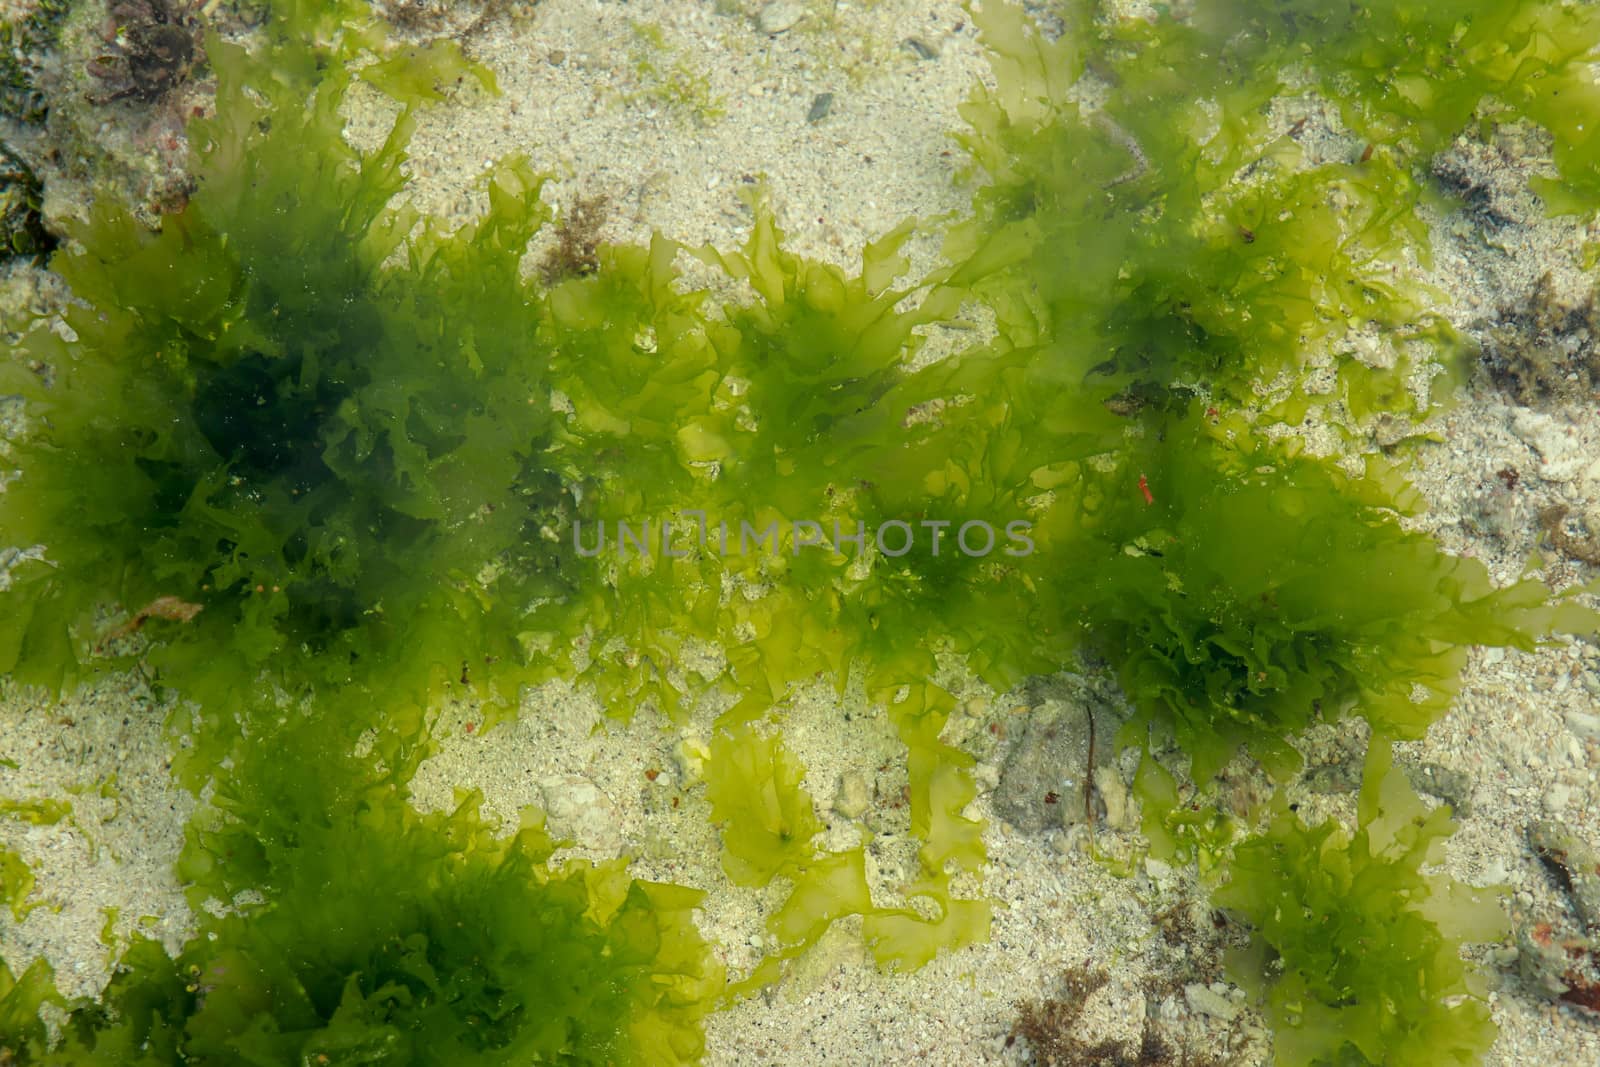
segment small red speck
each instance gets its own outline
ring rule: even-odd
[[[1148,484],[1146,476],[1141,473],[1138,480],[1138,487],[1144,498],[1147,505],[1153,505],[1154,499]]]
[[[1535,925],[1532,931],[1532,938],[1538,945],[1549,946],[1553,940],[1553,926],[1547,922],[1540,922]]]
[[[644,774],[648,781],[655,781],[658,777],[660,773],[659,769],[652,768],[646,770]]]
[[[1206,408],[1206,417],[1214,420],[1219,417],[1219,412],[1217,408],[1213,406]]]
[[[1365,147],[1360,158],[1360,163],[1366,163],[1371,159],[1375,147],[1373,143],[1368,143]]]
[[[1044,802],[1051,805],[1056,804],[1060,799],[1059,794],[1052,791],[1045,793]]]
[[[475,733],[476,725],[474,722],[467,722],[464,727],[466,733],[471,734]]]

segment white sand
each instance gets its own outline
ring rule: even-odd
[[[962,209],[957,105],[985,68],[969,19],[956,3],[839,3],[831,30],[819,13],[777,38],[756,31],[757,3],[542,1],[525,20],[491,22],[468,48],[496,71],[503,95],[430,111],[413,141],[411,198],[427,212],[462,217],[474,209],[474,182],[496,157],[521,151],[554,177],[551,200],[602,192],[618,207],[605,236],[635,242],[655,229],[690,244],[738,245],[751,218],[737,191],[764,178],[793,250],[850,267],[863,243],[910,215],[928,218]],[[1067,968],[1107,969],[1112,981],[1090,1000],[1081,1035],[1136,1038],[1147,1011],[1236,1064],[1265,1063],[1266,1036],[1249,1010],[1230,1022],[1192,1011],[1184,985],[1219,980],[1216,935],[1192,876],[1160,868],[1120,881],[1087,857],[1081,833],[1024,834],[991,820],[983,893],[997,904],[992,940],[909,975],[878,974],[845,922],[782,985],[711,1020],[709,1064],[1027,1063],[1026,1043],[1007,1043],[1019,1000],[1054,994]],[[16,969],[43,953],[69,995],[91,991],[105,978],[104,908],[118,908],[118,936],[142,924],[175,945],[187,928],[187,909],[170,869],[193,800],[166,779],[159,710],[130,679],[107,678],[59,704],[0,689],[0,753],[21,766],[0,771],[0,797],[72,796],[75,822],[39,827],[0,818],[0,842],[20,852],[38,873],[40,907],[19,924],[0,914],[0,950]],[[702,706],[682,729],[642,714],[629,726],[601,722],[593,698],[558,685],[527,696],[522,721],[482,735],[470,707],[444,709],[442,750],[415,782],[419,803],[444,805],[454,787],[473,786],[508,820],[525,804],[579,801],[572,823],[584,856],[634,855],[637,875],[707,888],[701,926],[736,975],[759,959],[763,917],[783,895],[732,888],[720,872],[705,802],[675,753],[682,738],[704,738],[717,707]],[[1470,882],[1505,881],[1519,921],[1544,920],[1575,934],[1568,908],[1523,841],[1528,820],[1551,815],[1589,841],[1600,841],[1600,742],[1573,733],[1564,713],[1600,711],[1600,659],[1594,646],[1557,643],[1534,655],[1475,653],[1459,708],[1404,756],[1469,775],[1471,810],[1449,848],[1448,870]],[[1487,392],[1435,421],[1446,442],[1421,451],[1420,485],[1432,508],[1424,522],[1451,550],[1484,558],[1500,580],[1512,580],[1532,557],[1560,582],[1595,576],[1536,549],[1537,508],[1562,500],[1578,515],[1600,515],[1600,479],[1572,457],[1600,458],[1600,406],[1560,406],[1533,420]],[[1527,293],[1545,269],[1571,287],[1586,228],[1571,220],[1541,221],[1522,189],[1527,147],[1520,154],[1468,153],[1467,165],[1504,193],[1517,218],[1489,244],[1459,217],[1437,220],[1435,275],[1468,323]],[[809,769],[807,785],[825,810],[843,774],[861,774],[875,797],[868,817],[881,829],[868,863],[876,893],[905,882],[916,862],[898,798],[906,770],[886,720],[854,690],[841,702],[824,686],[796,695],[784,713],[785,739]],[[1571,1007],[1553,1008],[1508,976],[1492,999],[1501,1032],[1490,1065],[1600,1063],[1600,1022]],[[984,817],[1020,700],[981,691],[954,673],[957,695],[992,697],[978,715],[957,715],[948,735],[980,755],[978,816]],[[644,61],[705,76],[705,102],[726,112],[709,126],[662,96],[662,78],[639,72]],[[1317,729],[1304,745],[1313,765],[1361,751],[1362,726]],[[351,139],[372,144],[393,111],[372,91],[353,100]],[[1298,793],[1305,815],[1353,815],[1353,796]],[[831,847],[854,842],[849,821],[826,809]],[[1193,931],[1169,943],[1155,917],[1192,919]],[[818,92],[835,93],[831,114],[813,125],[805,116]],[[669,52],[648,47],[635,25],[657,26]],[[1134,838],[1108,829],[1100,847],[1126,852]],[[116,772],[117,801],[85,791]],[[926,61],[898,42],[913,35],[938,52]],[[1522,475],[1510,492],[1494,472],[1513,465]]]

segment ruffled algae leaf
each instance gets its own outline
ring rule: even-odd
[[[775,736],[765,736],[746,723],[719,733],[706,764],[707,797],[722,831],[724,868],[739,885],[764,886],[779,877],[791,882],[790,894],[766,923],[779,946],[745,978],[728,986],[728,998],[747,995],[779,980],[792,961],[818,942],[834,922],[851,915],[862,915],[865,943],[880,966],[915,970],[932,960],[941,949],[956,949],[988,938],[991,905],[988,901],[956,898],[950,888],[952,871],[978,871],[985,859],[976,823],[959,814],[977,791],[959,765],[940,766],[933,752],[912,750],[912,832],[923,839],[921,877],[896,889],[904,898],[924,898],[937,914],[932,918],[912,907],[887,907],[874,904],[867,883],[863,847],[830,853],[813,841],[823,827],[801,782],[805,771]]]
[[[17,852],[0,845],[0,903],[8,908],[16,922],[21,923],[30,911],[43,905],[42,901],[28,901],[37,881],[32,868]]]
[[[45,1004],[64,1007],[64,999],[55,991],[53,970],[45,960],[37,959],[17,978],[5,963],[0,962],[0,1052],[23,1062],[45,1050],[49,1036],[39,1011]]]
[[[20,681],[58,688],[80,673],[101,638],[90,625],[95,607],[107,599],[129,610],[169,597],[203,608],[181,626],[153,619],[143,632],[161,639],[149,658],[202,704],[220,704],[269,665],[288,686],[374,686],[392,699],[417,700],[469,662],[525,660],[517,639],[525,604],[567,588],[560,555],[540,530],[561,524],[572,500],[538,458],[551,421],[542,361],[533,356],[542,312],[519,276],[520,257],[546,214],[526,163],[510,159],[490,176],[488,213],[449,235],[430,225],[409,237],[415,216],[388,203],[404,182],[400,169],[413,120],[403,113],[384,147],[364,158],[344,143],[337,108],[349,77],[333,66],[311,92],[239,47],[217,42],[210,56],[219,76],[217,118],[193,125],[199,191],[153,235],[108,201],[71,227],[76,246],[52,263],[84,303],[67,314],[72,340],[34,329],[23,343],[29,356],[51,368],[48,380],[15,360],[0,366],[6,384],[33,402],[38,432],[17,447],[23,474],[9,489],[0,529],[8,543],[48,546],[43,560],[17,568],[0,631],[0,664]],[[383,266],[397,252],[408,260],[405,270]]]
[[[1095,17],[1101,6],[1082,0],[1062,6],[1069,35],[1047,43],[1012,4],[987,3],[973,13],[991,53],[998,86],[978,91],[962,111],[969,128],[960,137],[976,168],[990,180],[974,194],[975,217],[954,227],[948,244],[953,284],[976,287],[999,316],[1003,335],[1066,384],[1111,398],[1131,390],[1198,384],[1233,403],[1255,403],[1252,385],[1303,373],[1309,353],[1356,327],[1381,326],[1381,353],[1335,352],[1353,415],[1426,407],[1431,398],[1361,380],[1405,381],[1421,348],[1448,369],[1471,349],[1435,309],[1442,297],[1418,280],[1409,256],[1426,258],[1429,245],[1421,208],[1433,195],[1413,173],[1492,104],[1494,120],[1534,119],[1552,129],[1565,182],[1540,185],[1556,207],[1593,199],[1597,136],[1583,118],[1600,110],[1583,58],[1600,40],[1600,19],[1588,8],[1539,2],[1392,3],[1375,7],[1317,0],[1280,9],[1227,0],[1209,0],[1145,18]],[[1311,89],[1340,104],[1345,121],[1369,141],[1345,161],[1309,162],[1294,133],[1268,127],[1268,104]]]
[[[776,737],[763,737],[747,726],[733,732],[723,731],[712,741],[707,777],[707,796],[714,820],[723,825],[723,866],[730,878],[740,885],[763,886],[779,875],[791,875],[817,854],[812,840],[823,828],[814,811],[811,796],[800,787],[804,770]]]
[[[1363,780],[1358,827],[1353,836],[1333,820],[1309,828],[1282,803],[1267,829],[1236,846],[1226,885],[1214,891],[1213,902],[1236,912],[1253,927],[1252,945],[1230,964],[1237,981],[1255,991],[1274,1030],[1275,1062],[1291,1067],[1340,1064],[1447,1066],[1478,1063],[1497,1033],[1485,1000],[1486,984],[1458,955],[1462,941],[1497,940],[1509,929],[1493,889],[1474,889],[1441,874],[1423,874],[1422,866],[1435,863],[1454,827],[1447,807],[1428,811],[1393,765],[1390,742],[1374,738]]]
[[[805,770],[776,736],[765,736],[746,723],[721,731],[713,741],[705,771],[708,800],[721,831],[724,869],[737,884],[761,888],[780,876],[792,884],[788,897],[766,924],[780,947],[760,961],[751,974],[727,987],[728,1000],[750,994],[781,979],[789,963],[815,944],[838,918],[872,911],[862,848],[833,853],[822,851],[813,840],[823,828],[814,811],[812,798],[801,785]]]
[[[91,1065],[357,1062],[454,1065],[544,1062],[673,1064],[696,1062],[702,1050],[701,1022],[723,988],[722,974],[691,920],[700,892],[632,879],[624,862],[550,864],[555,845],[532,810],[515,836],[502,839],[478,816],[479,797],[463,795],[454,811],[422,815],[409,805],[398,775],[371,753],[359,756],[330,742],[329,724],[314,714],[291,712],[244,751],[212,803],[191,826],[181,870],[198,905],[235,900],[234,908],[195,907],[200,928],[174,959],[152,941],[135,940],[98,1005],[74,1005],[60,1046],[23,1063]],[[251,888],[254,904],[236,894]]]
[[[1244,747],[1282,777],[1299,764],[1286,739],[1315,722],[1356,714],[1393,738],[1416,739],[1449,708],[1470,644],[1501,645],[1529,651],[1548,633],[1593,631],[1597,616],[1568,597],[1552,601],[1549,589],[1533,578],[1497,589],[1480,561],[1447,555],[1428,536],[1404,529],[1397,518],[1408,502],[1401,481],[1376,467],[1364,478],[1265,438],[1240,420],[1215,425],[1197,410],[1157,426],[1108,463],[1082,466],[1077,483],[1059,486],[1057,502],[1039,530],[1041,549],[1057,566],[1044,591],[1084,642],[1112,662],[1137,712],[1123,736],[1138,744],[1151,724],[1192,757],[1195,781],[1203,783]]]

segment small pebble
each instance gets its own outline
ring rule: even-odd
[[[993,791],[998,784],[1000,777],[1000,767],[995,763],[986,761],[978,764],[974,774],[975,780],[981,792],[987,793]]]
[[[1138,815],[1129,790],[1115,767],[1098,765],[1095,769],[1094,778],[1095,788],[1105,809],[1105,822],[1111,829],[1130,831],[1137,827]]]
[[[1580,737],[1590,740],[1600,740],[1600,715],[1584,712],[1568,711],[1565,717],[1566,723],[1569,729]]]
[[[834,811],[846,818],[857,818],[867,810],[871,799],[871,790],[864,776],[859,772],[851,771],[842,775],[833,803]]]
[[[609,799],[589,779],[572,775],[556,775],[541,779],[538,784],[552,836],[573,841],[582,846],[610,851],[620,845],[620,822]]]
[[[814,97],[806,117],[808,123],[817,123],[827,116],[831,111],[834,98],[833,94],[828,92],[818,94]]]
[[[1191,1011],[1229,1022],[1238,1016],[1239,1008],[1234,1002],[1204,985],[1192,983],[1184,986],[1184,996]]]
[[[1600,932],[1600,858],[1592,846],[1558,822],[1536,822],[1528,828],[1529,842],[1541,862],[1570,899],[1581,920],[1590,931]]]
[[[938,52],[934,46],[916,37],[908,37],[903,42],[904,47],[922,60],[929,61],[937,58]]]
[[[762,32],[771,35],[781,34],[794,27],[805,14],[804,5],[794,0],[774,0],[762,8],[756,19],[758,29]]]

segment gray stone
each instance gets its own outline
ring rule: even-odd
[[[1541,820],[1531,825],[1528,832],[1529,843],[1546,868],[1569,897],[1575,910],[1590,932],[1600,932],[1600,857],[1594,849],[1558,824]]]
[[[1435,763],[1426,763],[1413,767],[1405,767],[1406,776],[1413,788],[1438,799],[1450,806],[1454,815],[1461,819],[1471,815],[1471,795],[1474,787],[1471,777],[1463,772],[1451,769]]]
[[[1535,927],[1525,924],[1516,929],[1517,961],[1518,969],[1523,982],[1534,991],[1552,1000],[1558,1000],[1571,989],[1566,977],[1572,968],[1567,945]],[[1576,942],[1580,948],[1587,949],[1587,943]]]
[[[994,813],[1021,831],[1033,833],[1085,821],[1084,777],[1089,768],[1090,706],[1082,701],[1053,699],[1037,704],[1024,714],[1009,743],[993,796]],[[1109,753],[1112,732],[1096,730],[1097,758]]]
[[[1360,787],[1360,769],[1352,758],[1339,762],[1326,763],[1307,769],[1303,779],[1303,785],[1308,791],[1323,795],[1347,794],[1355,792]]]
[[[1131,831],[1138,827],[1137,810],[1129,789],[1117,768],[1112,765],[1097,765],[1094,774],[1095,788],[1105,808],[1105,824],[1114,830]]]

